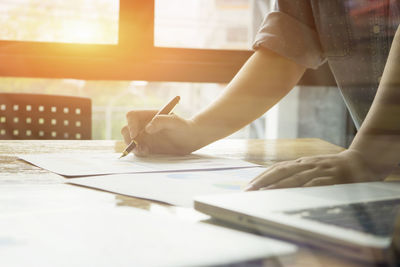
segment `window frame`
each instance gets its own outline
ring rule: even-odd
[[[55,43],[43,42],[8,41],[0,40],[0,67],[0,76],[17,77],[66,78],[92,80],[136,80],[159,81],[201,82],[211,82],[224,83],[229,82],[248,58],[252,55],[253,51],[237,50],[197,49],[181,48],[154,47],[154,0],[120,0],[118,44],[114,45]],[[300,84],[317,84],[334,85],[335,83],[330,72],[326,74],[327,66],[316,72],[308,72],[302,80]],[[316,79],[313,77],[325,77],[329,79]]]

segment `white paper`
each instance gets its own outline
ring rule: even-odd
[[[258,167],[254,168],[249,168],[208,171],[186,172],[128,174],[100,176],[81,178],[77,178],[68,180],[69,183],[91,187],[120,194],[160,201],[174,205],[188,207],[193,207],[193,198],[197,196],[215,194],[234,193],[241,192],[251,179],[252,179],[267,169],[265,168]]]
[[[98,267],[113,266],[117,267],[130,266],[211,266],[287,255],[296,252],[295,246],[279,241],[205,224],[183,222],[169,216],[157,216],[138,209],[123,207],[115,207],[93,210],[61,211],[44,213],[40,212],[22,215],[14,215],[0,214],[0,258],[1,266],[14,267],[26,266],[35,267],[83,267],[94,266]]]
[[[19,155],[19,158],[39,167],[64,176],[71,177],[112,174],[133,173],[158,172],[171,171],[184,171],[208,170],[251,167],[259,166],[255,164],[240,160],[207,156],[208,155],[192,154],[184,156],[175,156],[157,155],[146,157],[136,157],[132,154],[120,159],[119,160],[120,153],[49,153],[47,154],[39,154]]]

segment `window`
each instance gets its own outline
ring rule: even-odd
[[[71,0],[67,1],[45,0],[7,0],[0,2],[0,21],[2,26],[0,30],[0,40],[19,41],[51,42],[72,43],[113,44],[118,44],[118,32],[119,0]]]
[[[40,77],[86,79],[179,81],[206,82],[228,82],[251,54],[251,51],[232,51],[232,49],[243,49],[245,43],[243,35],[247,30],[238,30],[239,36],[233,32],[240,25],[226,30],[225,40],[229,42],[218,46],[221,50],[214,50],[215,45],[207,46],[195,40],[184,49],[178,48],[160,35],[160,30],[155,35],[155,11],[162,7],[162,2],[135,0],[111,0],[59,1],[20,0],[3,2],[3,8],[0,19],[9,26],[0,30],[0,61],[4,63],[0,68],[0,76]],[[160,40],[160,46],[154,46],[154,39]],[[250,4],[255,0],[239,0]],[[215,10],[222,9],[223,4],[218,4]],[[175,3],[197,2],[181,0]],[[224,1],[214,0],[208,2],[223,3]],[[240,8],[247,6],[241,4]]]
[[[246,0],[204,0],[200,1],[196,0],[189,0],[185,1],[177,0],[155,0],[155,15],[154,42],[155,46],[166,47],[198,48],[205,49],[225,49],[250,50],[254,36],[254,21],[257,17],[253,16],[252,1]],[[261,24],[259,20],[257,24]],[[238,20],[239,16],[242,19]]]
[[[202,0],[200,10],[197,0],[75,0],[71,1],[39,0],[8,0],[0,5],[0,22],[9,26],[0,28],[0,76],[88,79],[173,81],[188,82],[229,82],[251,54],[251,43],[264,16],[271,6],[273,0]],[[186,24],[183,28],[177,25],[182,21]],[[325,71],[317,71],[318,77]],[[182,4],[185,8],[184,12],[172,9],[182,10]],[[72,15],[74,20],[69,19],[68,14]],[[191,16],[187,17],[186,10]]]

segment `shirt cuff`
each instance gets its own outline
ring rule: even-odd
[[[266,17],[260,29],[257,34],[253,45],[253,49],[266,48],[271,50],[278,54],[290,59],[299,64],[308,68],[316,69],[326,61],[324,57],[317,33],[316,31],[283,12],[271,12]]]

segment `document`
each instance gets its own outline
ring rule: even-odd
[[[278,261],[288,259],[296,251],[296,247],[288,243],[202,223],[191,223],[179,220],[170,216],[155,215],[143,210],[126,207],[100,208],[85,210],[60,210],[53,212],[35,212],[34,208],[31,213],[15,216],[0,215],[0,253],[1,265],[9,267],[29,266],[52,267],[86,267],[91,266],[102,267],[111,266],[120,267],[143,266],[212,266],[229,265],[235,263],[244,263],[238,265],[243,266],[246,261],[272,258]]]
[[[223,170],[187,172],[153,173],[112,175],[70,179],[68,183],[85,186],[125,195],[159,201],[174,205],[186,207],[192,207],[194,197],[204,195],[240,192],[248,183],[252,179],[266,170],[266,168],[256,167],[254,168],[228,169]]]
[[[19,158],[39,167],[67,177],[75,177],[97,175],[135,173],[158,172],[185,171],[212,170],[238,168],[254,167],[259,165],[240,160],[216,157],[199,154],[192,154],[184,156],[154,155],[147,157],[137,157],[132,154],[124,158],[119,159],[120,153],[48,153],[46,154],[39,154],[19,155]]]

